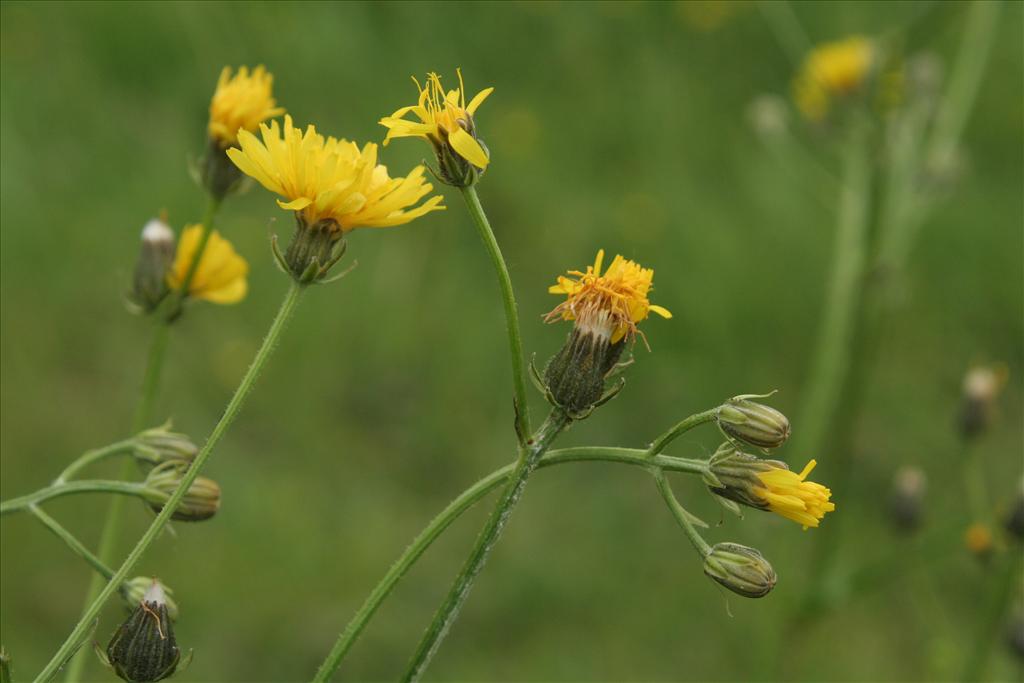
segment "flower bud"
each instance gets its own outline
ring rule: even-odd
[[[151,219],[142,230],[140,252],[136,263],[129,300],[142,313],[152,312],[163,300],[168,293],[167,274],[175,256],[175,236],[173,231],[162,219]]]
[[[121,594],[129,609],[134,609],[141,604],[146,594],[156,585],[162,592],[169,616],[172,621],[176,621],[179,613],[178,607],[172,597],[173,591],[155,577],[139,576],[128,580],[122,585]]]
[[[766,450],[779,447],[786,442],[790,433],[790,424],[785,415],[771,407],[751,401],[749,396],[736,396],[719,407],[717,414],[718,425],[726,436]]]
[[[173,633],[166,595],[161,584],[153,580],[134,611],[116,631],[106,650],[108,663],[117,675],[125,681],[141,683],[163,680],[173,674],[180,660],[180,652]]]
[[[759,598],[768,594],[776,583],[777,577],[773,568],[758,550],[735,543],[717,543],[704,560],[704,573],[726,588],[744,597]]]
[[[923,502],[926,486],[926,478],[924,473],[920,468],[912,467],[903,467],[898,470],[894,478],[888,506],[889,516],[894,526],[900,531],[909,532],[915,531],[920,525],[923,507]]]
[[[979,560],[983,562],[987,561],[991,556],[994,550],[993,536],[989,527],[982,523],[974,523],[969,526],[964,535],[964,542],[967,549]]]
[[[1009,535],[1019,541],[1024,541],[1024,480],[1022,480],[1009,510],[1004,518],[1004,528]]]
[[[243,175],[241,171],[229,158],[226,153],[226,149],[220,141],[212,137],[208,141],[206,152],[200,162],[199,173],[199,179],[202,186],[209,194],[219,201],[236,190],[240,185]]]
[[[1001,364],[989,366],[977,366],[970,369],[964,378],[959,424],[962,435],[968,439],[980,435],[991,423],[996,401],[1006,382],[1008,373],[1006,366]]]
[[[552,404],[560,407],[577,420],[585,417],[599,404],[605,393],[606,378],[618,361],[626,345],[622,340],[614,344],[606,337],[575,326],[565,344],[548,363],[544,371],[543,385]]]
[[[172,515],[172,519],[183,521],[201,521],[212,517],[220,509],[221,491],[216,481],[203,477],[197,477],[189,488]],[[183,461],[168,461],[157,466],[149,474],[144,482],[147,492],[146,498],[149,504],[158,513],[169,500],[181,482],[190,464]]]
[[[138,460],[155,466],[168,461],[185,461],[190,462],[198,452],[198,448],[187,435],[170,431],[170,421],[161,426],[140,432],[134,439],[135,445],[133,455]]]

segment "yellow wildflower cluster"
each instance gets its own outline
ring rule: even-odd
[[[549,293],[566,295],[567,299],[546,315],[548,321],[558,318],[575,321],[578,327],[610,339],[613,344],[627,336],[631,338],[638,333],[637,324],[647,318],[651,311],[665,318],[671,318],[671,314],[666,308],[649,303],[648,294],[651,289],[654,271],[617,255],[604,273],[601,273],[605,250],[599,250],[593,266],[588,266],[586,272],[576,270],[567,272],[571,277],[559,276],[557,284],[549,287]]]
[[[813,121],[820,121],[828,114],[834,100],[850,95],[860,90],[870,74],[875,61],[875,49],[871,41],[862,36],[853,36],[843,40],[824,44],[814,49],[807,57],[793,85],[794,98],[797,106],[806,117]]]

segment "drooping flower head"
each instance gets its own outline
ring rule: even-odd
[[[217,231],[212,231],[188,287],[187,297],[222,304],[229,304],[239,302],[247,293],[247,277],[249,266],[245,259],[238,254],[229,241],[221,237]],[[202,225],[190,225],[185,227],[179,240],[174,262],[167,275],[167,281],[170,288],[176,290],[181,288],[200,243],[203,230]]]
[[[756,474],[763,486],[753,488],[753,493],[765,502],[769,510],[781,516],[801,524],[805,530],[810,527],[817,527],[826,513],[835,510],[835,504],[830,502],[831,490],[815,482],[805,480],[816,465],[816,461],[812,459],[799,474],[787,469],[773,468]]]
[[[575,270],[567,272],[572,277],[558,276],[556,285],[549,287],[549,293],[566,295],[567,299],[546,315],[546,320],[551,321],[558,318],[575,321],[576,327],[605,338],[614,344],[625,338],[631,339],[638,334],[637,324],[646,319],[651,311],[665,318],[672,318],[671,313],[663,307],[651,304],[647,296],[652,286],[654,271],[617,255],[604,273],[601,273],[604,256],[604,249],[598,251],[594,266],[588,266],[586,272]]]
[[[822,44],[808,54],[793,84],[794,97],[798,108],[810,120],[819,121],[825,118],[835,101],[858,92],[870,75],[876,61],[876,51],[872,42],[863,36],[852,36],[843,40]]]
[[[563,347],[547,364],[542,382],[547,400],[562,409],[573,419],[581,419],[617,393],[621,386],[606,391],[606,381],[615,369],[624,350],[639,332],[637,326],[652,311],[666,318],[672,317],[668,310],[650,303],[647,297],[652,285],[653,271],[617,255],[602,275],[604,252],[600,250],[593,266],[588,266],[586,272],[568,271],[571,277],[559,276],[557,284],[549,288],[550,293],[566,295],[566,299],[544,317],[548,321],[561,319],[574,321],[573,329]]]
[[[355,142],[319,135],[311,124],[304,132],[293,125],[291,117],[285,116],[283,130],[276,122],[261,125],[262,141],[247,131],[239,132],[239,148],[229,149],[227,153],[232,162],[270,191],[284,198],[277,203],[281,208],[295,212],[298,228],[286,259],[289,270],[300,278],[315,260],[320,270],[340,256],[335,248],[346,232],[362,227],[385,227],[401,225],[432,211],[444,209],[441,196],[435,196],[418,205],[434,188],[425,178],[423,166],[416,166],[408,176],[392,178],[384,165],[378,163],[378,145],[369,142],[361,148]],[[318,280],[324,273],[309,275]]]
[[[263,121],[279,116],[286,111],[278,106],[272,94],[273,77],[261,64],[251,71],[244,65],[232,76],[230,67],[224,67],[221,73],[210,105],[208,131],[209,135],[223,150],[236,143],[239,129],[254,132]]]
[[[489,164],[489,154],[477,134],[474,116],[479,106],[494,91],[492,86],[477,93],[467,104],[461,70],[457,70],[459,89],[445,91],[439,75],[433,72],[429,73],[425,88],[413,77],[419,96],[417,104],[400,108],[391,115],[380,120],[380,124],[389,129],[384,141],[385,147],[392,139],[404,137],[419,137],[429,141],[435,149],[440,167],[440,175],[450,184],[461,187],[472,185]],[[404,118],[412,113],[418,120]]]

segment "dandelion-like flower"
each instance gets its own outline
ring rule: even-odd
[[[262,141],[246,130],[239,133],[239,148],[228,149],[227,155],[236,166],[270,191],[283,197],[278,203],[281,208],[295,212],[298,228],[288,254],[284,259],[289,270],[297,277],[318,279],[340,255],[336,246],[347,232],[360,227],[385,227],[402,225],[432,211],[444,209],[441,196],[435,196],[417,205],[434,187],[424,178],[424,166],[416,166],[408,176],[392,178],[384,165],[378,163],[378,146],[369,142],[361,148],[353,142],[320,135],[311,124],[304,132],[293,125],[291,117],[285,116],[283,130],[276,122],[261,125]],[[312,267],[315,273],[306,273]]]
[[[210,105],[208,130],[210,138],[216,141],[222,150],[236,143],[239,129],[254,132],[263,121],[279,116],[286,111],[277,105],[272,93],[273,77],[261,64],[251,71],[243,65],[232,77],[231,67],[224,67],[221,73]]]
[[[810,120],[819,121],[825,118],[835,100],[852,95],[860,90],[870,74],[876,60],[875,47],[870,40],[862,36],[853,36],[843,40],[823,44],[815,48],[806,58],[793,86],[794,96],[798,108]]]
[[[228,305],[240,301],[247,293],[247,275],[249,267],[245,259],[236,252],[230,242],[222,237],[214,230],[210,235],[188,287],[187,297]],[[176,291],[182,287],[202,237],[203,227],[199,225],[189,225],[182,231],[174,262],[167,276],[168,286]]]
[[[551,321],[560,318],[574,321],[577,328],[604,338],[614,344],[625,338],[632,339],[638,332],[637,324],[645,319],[652,312],[669,319],[673,316],[666,308],[649,303],[648,294],[652,287],[654,269],[645,268],[617,254],[605,272],[601,273],[604,256],[604,249],[598,251],[594,266],[588,266],[586,272],[575,270],[567,272],[570,277],[559,276],[556,284],[549,288],[549,293],[566,295],[567,299],[546,315],[546,320]]]
[[[653,270],[645,268],[618,255],[602,275],[604,251],[600,250],[593,265],[585,271],[569,271],[569,277],[560,276],[556,285],[549,288],[550,293],[566,295],[566,299],[544,317],[548,321],[559,319],[575,321],[567,342],[547,365],[542,382],[548,401],[563,409],[571,418],[580,419],[614,395],[619,389],[605,392],[605,381],[617,364],[628,342],[641,334],[636,326],[652,312],[669,319],[672,315],[667,309],[649,303],[648,294],[652,286]]]
[[[756,474],[763,486],[753,488],[754,495],[762,499],[769,510],[781,516],[801,524],[805,530],[810,527],[817,527],[825,514],[835,509],[835,504],[830,502],[831,492],[826,486],[805,480],[817,463],[812,459],[799,474],[787,469],[773,468]]]
[[[445,91],[438,74],[430,72],[424,88],[413,78],[420,95],[417,104],[400,108],[391,115],[380,120],[380,124],[389,129],[383,142],[386,146],[393,138],[418,137],[429,141],[435,149],[439,165],[439,175],[449,184],[460,187],[472,185],[489,164],[489,154],[477,134],[474,118],[477,109],[493,91],[493,86],[480,91],[467,104],[461,70],[457,70],[459,89]],[[410,114],[414,115],[419,121],[404,118]]]

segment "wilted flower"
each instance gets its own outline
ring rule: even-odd
[[[859,91],[870,74],[876,59],[875,48],[872,42],[863,36],[853,36],[846,39],[821,45],[812,50],[806,58],[793,86],[795,101],[801,112],[811,121],[820,121],[827,115],[835,101],[850,96]]]
[[[653,271],[618,255],[602,275],[604,251],[600,250],[593,266],[588,266],[586,272],[569,271],[570,277],[559,276],[557,284],[549,288],[549,293],[566,295],[566,300],[546,315],[546,320],[564,319],[574,321],[574,326],[565,345],[552,359],[546,368],[543,383],[553,403],[564,408],[572,415],[586,415],[603,396],[605,377],[616,365],[626,345],[640,333],[637,326],[652,312],[669,319],[672,315],[666,308],[649,303],[648,294],[652,286]]]
[[[138,576],[125,582],[120,592],[130,610],[134,610],[142,603],[146,595],[152,591],[155,584],[162,593],[170,619],[176,622],[179,612],[178,607],[172,598],[173,591],[158,579],[154,577]]]
[[[151,584],[130,616],[116,631],[107,648],[105,661],[121,679],[133,683],[145,683],[163,680],[173,674],[180,660],[180,652],[173,632],[167,599],[162,585],[153,579]]]
[[[229,304],[239,302],[247,293],[247,275],[249,267],[245,259],[237,254],[230,242],[221,237],[215,229],[210,234],[188,287],[187,297],[222,304]],[[202,225],[188,225],[182,232],[173,266],[167,276],[169,286],[176,290],[181,288],[187,276],[196,252],[202,239],[203,229]]]
[[[888,505],[890,519],[897,528],[903,531],[914,531],[920,526],[923,509],[923,501],[926,488],[926,478],[924,472],[918,467],[902,467],[896,473],[894,477]]]
[[[385,147],[392,139],[404,137],[420,137],[430,142],[435,151],[439,166],[439,174],[448,184],[460,187],[473,185],[489,164],[489,154],[478,136],[474,119],[477,108],[493,91],[492,87],[486,88],[475,95],[467,106],[461,70],[457,70],[459,85],[458,89],[445,92],[438,74],[432,72],[428,75],[426,87],[421,87],[418,81],[413,78],[419,92],[418,104],[400,108],[391,115],[380,120],[380,124],[388,128],[384,143]],[[419,121],[403,118],[409,114],[415,115]]]
[[[203,477],[196,477],[172,515],[172,519],[183,521],[202,521],[214,516],[220,507],[221,491],[216,481]],[[169,500],[181,482],[190,464],[183,461],[170,461],[161,464],[150,471],[144,483],[146,500],[155,511],[159,512]]]
[[[175,236],[173,231],[164,220],[155,218],[146,223],[141,234],[141,246],[134,273],[132,287],[129,297],[131,302],[139,311],[148,313],[156,309],[168,294],[167,277],[175,252]]]
[[[1007,380],[1008,370],[1004,364],[973,366],[964,377],[960,421],[961,432],[965,438],[972,438],[983,432],[991,422],[997,400]]]
[[[232,148],[226,153],[238,168],[287,201],[277,200],[280,208],[295,212],[297,223],[295,236],[284,259],[288,270],[301,281],[312,281],[325,275],[328,267],[336,262],[344,248],[343,235],[349,231],[363,227],[386,227],[404,224],[431,211],[443,209],[441,196],[435,196],[416,207],[418,202],[433,190],[433,186],[424,179],[424,166],[418,166],[406,177],[390,178],[386,167],[377,163],[377,145],[368,142],[361,150],[354,142],[321,136],[311,124],[304,133],[293,125],[291,117],[286,115],[283,131],[275,120],[270,126],[261,125],[262,142],[246,130],[239,134],[240,149]]]
[[[704,560],[704,573],[733,592],[748,598],[759,598],[768,594],[777,582],[777,576],[772,566],[758,550],[735,543],[719,543],[714,546]]]

